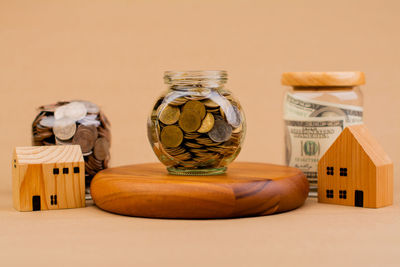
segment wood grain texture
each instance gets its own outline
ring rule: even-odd
[[[355,71],[351,71],[349,72],[286,72],[282,74],[281,81],[282,85],[297,86],[355,86],[365,84],[365,77],[363,72]]]
[[[162,164],[156,163],[148,163],[107,169],[98,173],[91,182],[91,194],[96,205],[102,209],[119,214],[142,217],[163,218],[228,218],[249,216],[266,215],[295,209],[303,204],[308,194],[308,182],[303,173],[295,168],[259,163],[231,163],[226,174],[213,176],[179,176],[169,175]]]
[[[13,201],[15,209],[22,211],[32,211],[35,205],[33,198],[39,199],[38,205],[41,210],[85,207],[85,166],[80,146],[44,146],[42,147],[17,147],[14,152],[12,164],[12,175]],[[58,170],[59,174],[52,173],[55,168]],[[79,168],[79,172],[75,172],[73,168]]]
[[[354,125],[346,128],[322,157],[319,162],[318,167],[318,201],[324,203],[339,204],[352,206],[356,205],[356,198],[361,202],[360,196],[356,197],[356,191],[362,191],[362,207],[377,208],[393,204],[393,164],[391,160],[378,143],[371,135],[364,125]],[[333,197],[328,197],[326,190],[333,190]],[[340,198],[340,191],[346,191],[346,198]],[[327,167],[333,167],[333,174],[328,174]],[[346,176],[342,175],[340,169],[346,168]]]

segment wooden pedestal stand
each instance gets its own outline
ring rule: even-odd
[[[308,183],[304,175],[300,170],[289,167],[259,163],[234,163],[229,166],[226,174],[213,176],[179,176],[169,175],[163,165],[156,163],[150,163],[112,168],[102,171],[96,175],[91,184],[91,194],[96,205],[102,209],[115,213],[132,216],[156,218],[183,218],[188,219],[229,218],[266,215],[295,209],[303,204],[308,194]]]

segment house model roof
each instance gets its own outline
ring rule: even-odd
[[[15,147],[15,158],[18,164],[32,164],[53,163],[78,162],[83,160],[81,149],[79,145],[65,145],[61,146],[44,146],[22,147]]]
[[[334,143],[338,142],[341,138],[343,136],[350,134],[355,138],[364,151],[370,158],[376,166],[390,164],[392,164],[392,161],[377,141],[370,133],[364,124],[356,125],[348,126],[341,134]],[[328,151],[329,153],[329,148]]]

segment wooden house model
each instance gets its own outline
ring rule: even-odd
[[[85,207],[85,173],[83,156],[79,145],[68,145],[66,146],[47,146],[19,147],[15,148],[12,163],[12,179],[13,201],[15,209],[22,211],[29,211],[44,210]]]
[[[354,125],[346,128],[322,157],[319,161],[318,168],[318,200],[319,202],[371,208],[377,208],[393,204],[393,164],[391,160],[378,143],[371,135],[364,125]]]

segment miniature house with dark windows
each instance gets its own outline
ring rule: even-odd
[[[68,145],[66,146],[51,146],[19,147],[15,148],[12,163],[12,175],[13,203],[16,210],[23,211],[29,211],[44,210],[85,207],[85,165],[82,154],[81,149],[79,145]]]
[[[371,208],[377,208],[393,204],[393,164],[391,160],[378,143],[371,135],[364,125],[354,125],[346,128],[322,157],[319,161],[318,168],[318,200],[319,202]]]

